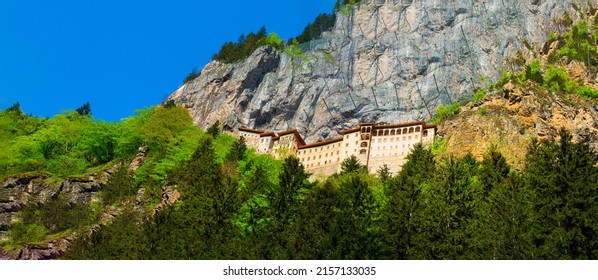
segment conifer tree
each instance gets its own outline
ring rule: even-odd
[[[560,130],[558,141],[532,142],[526,160],[526,184],[535,194],[534,209],[537,220],[535,224],[534,237],[537,248],[536,257],[544,259],[595,259],[598,255],[598,219],[596,214],[598,210],[598,157],[595,151],[592,151],[587,143],[572,143],[570,134],[564,130]]]

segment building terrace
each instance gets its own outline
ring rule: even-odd
[[[357,126],[340,132],[341,136],[336,138],[309,144],[306,144],[296,129],[286,131],[278,133],[258,130],[243,127],[239,128],[239,135],[244,137],[248,146],[255,148],[258,152],[271,154],[278,158],[292,155],[297,157],[304,166],[307,171],[315,175],[327,176],[340,171],[340,163],[348,157],[355,156],[362,164],[366,166],[369,172],[374,172],[386,164],[392,174],[400,170],[413,146],[418,143],[426,145],[433,143],[437,129],[435,124],[427,124],[422,121],[413,122],[397,124],[389,124],[361,123]]]

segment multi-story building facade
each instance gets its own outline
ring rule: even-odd
[[[363,123],[353,128],[341,131],[341,137],[310,144],[306,144],[296,130],[292,130],[279,133],[267,132],[245,128],[239,128],[239,135],[244,137],[248,146],[254,148],[261,153],[270,153],[277,157],[281,157],[289,155],[296,155],[307,171],[316,175],[330,175],[340,171],[342,161],[353,155],[357,157],[361,164],[365,165],[369,172],[374,172],[386,164],[392,174],[399,171],[411,149],[415,144],[420,143],[427,145],[433,143],[437,126],[420,121],[408,123],[387,125],[377,125],[373,123]]]

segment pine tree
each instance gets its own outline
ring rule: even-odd
[[[407,161],[398,175],[394,177],[386,191],[388,200],[382,225],[389,257],[393,259],[407,259],[413,257],[409,254],[413,249],[413,242],[412,238],[416,232],[416,221],[413,219],[417,214],[421,207],[421,196],[422,186],[431,179],[436,170],[434,157],[430,150],[424,148],[420,143],[414,146],[413,150],[407,157]]]
[[[217,120],[213,125],[208,128],[207,133],[213,137],[214,138],[215,138],[219,135],[221,131],[220,122]]]
[[[570,134],[564,130],[560,130],[558,141],[532,142],[526,160],[525,174],[526,184],[534,193],[534,210],[537,218],[534,236],[537,247],[537,257],[548,259],[595,259],[598,255],[598,194],[598,155],[591,149],[587,143],[572,143]]]
[[[341,170],[340,174],[356,173],[360,173],[365,172],[367,170],[365,166],[361,164],[355,155],[351,155],[351,156],[347,158],[341,162]]]
[[[91,107],[89,102],[86,102],[80,107],[76,109],[76,111],[79,115],[84,116],[92,115],[91,114]]]

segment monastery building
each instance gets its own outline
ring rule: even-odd
[[[258,153],[269,153],[279,158],[293,155],[297,157],[309,173],[328,176],[340,171],[340,163],[345,159],[353,155],[371,172],[375,172],[386,163],[391,173],[398,173],[412,147],[419,142],[426,146],[433,143],[436,132],[436,125],[420,121],[408,123],[385,125],[378,125],[374,123],[361,123],[356,127],[340,132],[340,137],[307,145],[296,129],[278,133],[256,130],[243,127],[239,128],[239,135],[244,137],[248,147],[255,148]]]

